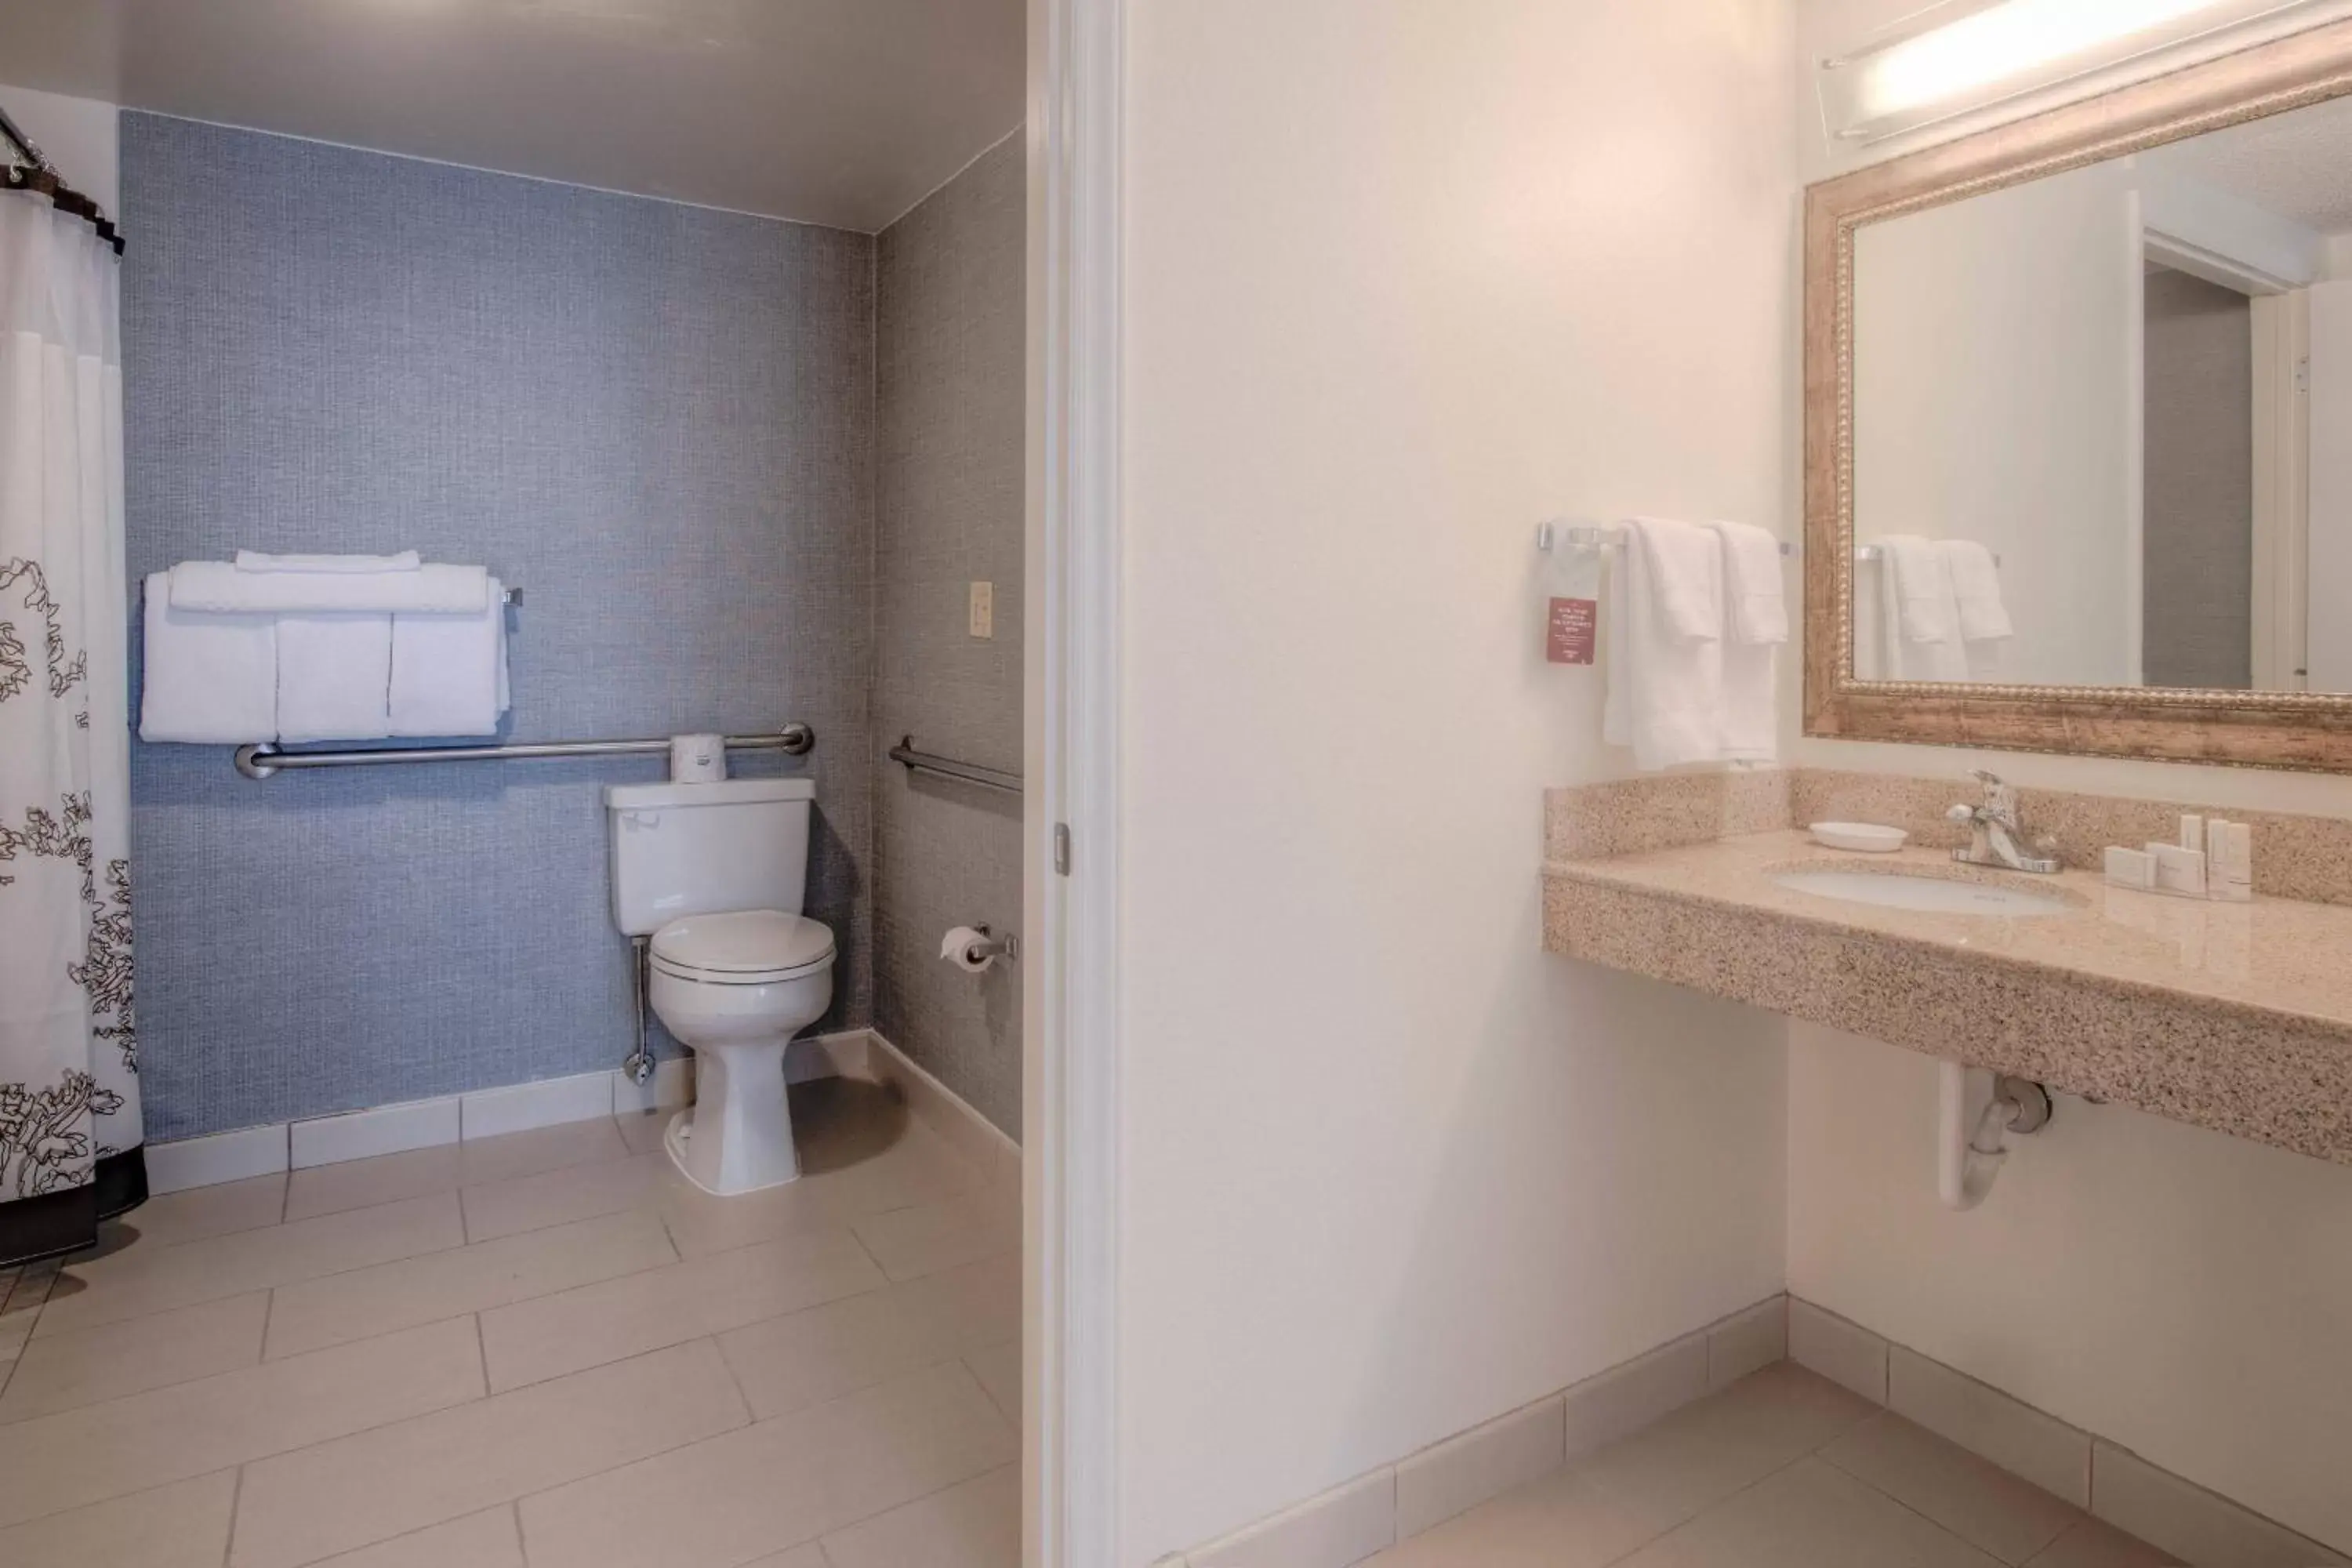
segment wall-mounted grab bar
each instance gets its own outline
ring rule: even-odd
[[[907,737],[887,753],[890,759],[908,768],[910,773],[926,773],[1018,795],[1024,792],[1024,780],[1019,774],[918,751],[910,735]]]
[[[265,780],[282,771],[447,762],[536,760],[591,756],[668,753],[672,745],[669,739],[521,743],[490,746],[289,752],[270,743],[238,747],[234,759],[237,772],[249,779]],[[776,733],[725,738],[728,749],[779,751],[794,755],[805,754],[814,744],[814,733],[808,725],[793,721]]]

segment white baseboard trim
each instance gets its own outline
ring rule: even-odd
[[[651,1080],[641,1086],[617,1070],[570,1076],[150,1145],[144,1151],[151,1194],[157,1195],[260,1176],[604,1117],[679,1110],[693,1103],[694,1064],[690,1055],[659,1061]],[[856,1030],[795,1042],[787,1059],[788,1082],[828,1077],[870,1078],[871,1031]]]
[[[874,1081],[896,1087],[906,1099],[911,1112],[940,1134],[960,1152],[987,1172],[992,1180],[1019,1184],[1022,1154],[1020,1145],[877,1031],[866,1031],[869,1052],[866,1073]]]
[[[144,1158],[150,1194],[155,1195],[286,1173],[290,1167],[289,1128],[283,1122],[182,1141],[146,1145]]]
[[[1553,1394],[1358,1478],[1286,1512],[1162,1563],[1157,1568],[1345,1568],[1564,1466],[1569,1462],[1641,1429],[1748,1373],[1785,1358],[1787,1297],[1778,1295]]]
[[[1789,1358],[2173,1556],[2191,1563],[2341,1563],[2345,1559],[2292,1529],[2141,1458],[2118,1444],[2083,1429],[1822,1308],[1790,1298]]]
[[[694,1063],[690,1055],[659,1060],[652,1077],[642,1086],[617,1070],[611,1075],[612,1113],[619,1116],[680,1110],[694,1102]]]

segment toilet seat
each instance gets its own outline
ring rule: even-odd
[[[693,984],[724,985],[766,985],[805,977],[827,970],[835,957],[835,934],[822,922],[775,910],[687,916],[661,928],[650,940],[650,963],[655,972]]]

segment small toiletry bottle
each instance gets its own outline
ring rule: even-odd
[[[2223,888],[2219,896],[2231,901],[2250,902],[2253,898],[2252,828],[2250,825],[2233,822],[2226,825],[2223,863]]]
[[[2208,847],[2205,817],[2197,814],[2184,814],[2180,820],[2179,848],[2201,854],[2208,853]]]
[[[2147,851],[2155,860],[2157,890],[2168,894],[2201,899],[2208,896],[2209,874],[2207,857],[2202,850],[2188,850],[2178,846],[2150,842]]]
[[[2154,890],[2156,869],[2154,858],[2146,852],[2111,846],[2105,852],[2105,880],[2112,886],[2142,891]]]

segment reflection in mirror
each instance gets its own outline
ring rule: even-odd
[[[1860,679],[2352,692],[2352,618],[2330,610],[2352,601],[2352,99],[2342,99],[1859,226],[1853,259],[1853,672]]]

